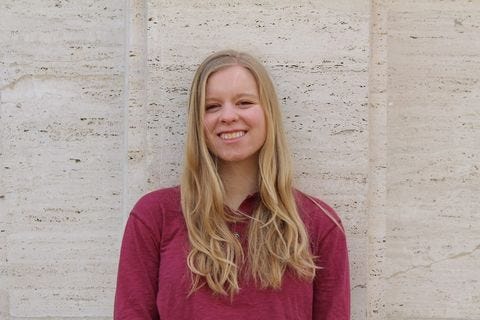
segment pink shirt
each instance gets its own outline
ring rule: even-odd
[[[120,257],[114,312],[114,320],[144,320],[151,319],[172,320],[197,319],[202,320],[231,319],[254,320],[258,319],[291,320],[303,320],[320,319],[339,320],[350,319],[349,266],[345,234],[313,201],[300,192],[295,191],[297,205],[309,235],[313,254],[319,257],[316,262],[319,267],[313,282],[297,279],[294,274],[287,270],[280,289],[259,289],[251,281],[240,279],[240,292],[232,298],[216,295],[206,286],[187,297],[191,284],[191,275],[186,263],[186,257],[189,251],[188,236],[180,204],[180,187],[156,190],[144,196],[137,202],[128,219],[123,239]],[[246,198],[239,209],[246,213],[251,213],[259,200],[257,194]],[[245,234],[248,222],[235,224],[235,230],[241,237]],[[316,199],[327,210],[329,215],[340,222],[334,210],[321,201]]]

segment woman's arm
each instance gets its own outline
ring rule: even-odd
[[[319,257],[317,265],[321,268],[317,270],[314,283],[313,320],[350,320],[350,288],[349,267],[348,254],[345,233],[339,226],[333,225],[322,237],[317,240],[317,252],[313,253]]]
[[[122,243],[118,273],[114,310],[114,320],[158,320],[159,317],[156,306],[156,297],[158,289],[158,273],[160,260],[159,253],[159,240],[148,224],[143,221],[132,211],[127,222]]]

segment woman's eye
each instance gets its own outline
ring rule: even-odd
[[[244,106],[248,106],[253,104],[253,102],[251,101],[241,101],[240,100],[239,105]]]
[[[220,107],[220,105],[216,104],[209,104],[211,105],[206,105],[205,110],[208,111],[214,111]]]

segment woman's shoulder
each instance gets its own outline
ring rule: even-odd
[[[343,232],[345,232],[340,218],[336,211],[328,204],[320,199],[312,196],[299,190],[295,189],[294,194],[298,210],[308,229],[313,230],[318,234],[331,231],[332,229],[337,228]]]
[[[180,190],[180,186],[173,186],[175,187],[164,188],[155,190],[148,193],[139,198],[131,211],[132,214],[148,223],[149,221],[158,219],[160,216],[168,214],[176,214],[181,213]]]

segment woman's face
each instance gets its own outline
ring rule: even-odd
[[[260,103],[259,95],[256,81],[252,74],[244,67],[237,65],[223,68],[210,75],[206,84],[206,94],[204,124],[204,129],[208,148],[220,161],[229,162],[238,162],[248,160],[258,161],[258,153],[265,141],[266,135],[266,123],[264,110]]]

